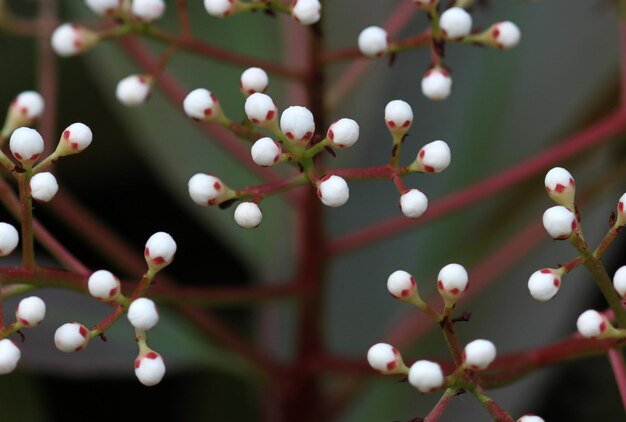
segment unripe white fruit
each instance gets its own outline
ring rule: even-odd
[[[552,269],[546,268],[534,272],[530,277],[528,281],[528,288],[532,297],[537,300],[543,302],[550,300],[557,294],[561,285],[561,275]]]
[[[254,162],[258,165],[266,167],[271,166],[279,162],[282,151],[280,144],[267,136],[256,141],[251,148],[251,155]]]
[[[618,269],[614,275],[613,280],[613,285],[615,289],[622,298],[626,297],[626,266],[623,266]]]
[[[454,302],[460,298],[467,289],[469,283],[468,274],[464,267],[458,264],[453,263],[445,266],[439,272],[437,280],[437,286],[440,294],[445,300]]]
[[[159,383],[162,379],[165,373],[165,365],[161,355],[153,351],[151,351],[143,355],[139,355],[135,361],[135,375],[142,384],[146,386],[153,386]]]
[[[528,414],[521,417],[516,421],[519,422],[545,422],[544,419],[538,416],[530,414]]]
[[[493,41],[498,48],[505,49],[509,49],[515,47],[519,42],[521,37],[521,33],[517,25],[509,21],[504,21],[495,24],[489,29],[489,33]]]
[[[390,294],[394,297],[403,300],[409,299],[417,293],[417,288],[415,280],[413,276],[407,272],[402,270],[397,270],[388,277],[387,284],[387,288]]]
[[[277,109],[271,97],[265,94],[257,92],[249,96],[246,100],[244,108],[247,116],[249,120],[256,124],[262,125],[272,121],[277,117]]]
[[[19,323],[26,327],[32,327],[38,325],[44,320],[46,313],[46,306],[44,301],[40,298],[32,295],[31,297],[25,298],[20,301],[16,310],[16,318]]]
[[[447,143],[441,140],[437,140],[427,144],[422,147],[417,156],[416,160],[422,170],[428,173],[438,173],[444,171],[449,165],[451,161],[451,152]]]
[[[21,162],[27,164],[31,164],[39,158],[44,149],[44,141],[40,134],[34,129],[22,127],[14,131],[10,138],[9,147],[15,158]]]
[[[250,95],[256,92],[263,92],[267,89],[269,81],[267,73],[263,69],[256,67],[252,67],[245,70],[242,74],[240,78],[240,88],[244,95]]]
[[[40,117],[44,109],[44,101],[42,96],[37,91],[24,91],[17,95],[17,96],[11,105],[11,109],[28,120],[32,120]]]
[[[393,100],[388,103],[385,108],[385,120],[388,127],[391,132],[397,132],[402,133],[407,131],[411,126],[413,119],[413,111],[409,104],[401,100]]]
[[[81,152],[87,148],[91,143],[93,139],[93,135],[91,129],[86,125],[82,123],[73,123],[65,129],[62,135],[56,152],[61,156],[73,154]]]
[[[427,70],[421,82],[421,88],[424,95],[428,98],[432,100],[438,101],[446,99],[450,95],[452,84],[452,79],[448,71],[442,68],[435,68]]]
[[[132,0],[131,13],[136,17],[145,22],[152,22],[161,18],[165,12],[166,6],[165,2],[162,0]]]
[[[544,227],[550,236],[555,239],[560,240],[569,238],[577,225],[575,216],[571,211],[564,207],[559,205],[550,208],[545,211],[543,215],[543,223]]]
[[[569,206],[573,205],[575,194],[575,182],[570,172],[563,168],[559,167],[555,167],[548,171],[544,180],[545,188],[551,199],[560,205]]]
[[[298,141],[309,141],[312,137],[315,131],[315,126],[313,114],[305,107],[299,106],[292,106],[283,111],[280,120],[280,127],[282,132],[288,139]]]
[[[128,309],[127,317],[132,326],[136,329],[144,331],[150,330],[158,323],[159,319],[158,309],[153,301],[145,297],[141,297],[133,301],[130,305]]]
[[[116,96],[119,101],[125,105],[130,106],[138,106],[144,103],[149,97],[151,90],[151,77],[144,75],[131,75],[118,82],[116,89]]]
[[[11,373],[16,367],[21,357],[21,353],[19,348],[12,341],[8,339],[2,339],[0,342],[0,375]]]
[[[87,344],[89,340],[89,330],[83,325],[77,322],[73,322],[64,324],[57,329],[54,336],[54,341],[57,348],[63,352],[73,352],[82,350]]]
[[[32,198],[38,201],[45,202],[49,202],[55,196],[58,191],[59,186],[55,177],[52,173],[46,172],[34,174],[29,183]]]
[[[118,278],[110,272],[106,270],[98,270],[91,274],[88,280],[88,289],[91,295],[97,299],[104,301],[110,300],[117,296],[120,292],[120,282]]]
[[[329,176],[325,176],[318,185],[317,194],[324,205],[332,207],[339,207],[345,204],[349,198],[349,189],[345,180],[338,176],[333,175]]]
[[[202,173],[198,173],[190,178],[188,184],[188,188],[191,199],[197,204],[202,206],[217,205],[226,190],[226,187],[220,179],[214,176]]]
[[[237,224],[243,228],[255,228],[259,226],[261,222],[262,218],[262,213],[259,207],[256,203],[250,202],[241,202],[236,208],[234,214],[234,218]]]
[[[581,314],[577,320],[577,330],[584,338],[596,338],[602,336],[607,330],[610,324],[605,317],[595,310],[587,310]]]
[[[111,16],[116,14],[120,9],[120,0],[85,0],[86,5],[95,13],[102,16]]]
[[[383,374],[396,374],[398,369],[404,366],[401,356],[397,349],[390,345],[385,343],[379,343],[370,347],[367,354],[367,359],[370,366]]]
[[[422,192],[417,189],[411,189],[401,195],[399,203],[402,212],[406,217],[411,218],[417,218],[424,214],[427,209],[428,205],[428,200],[426,196]]]
[[[11,253],[17,246],[19,242],[19,235],[17,230],[11,225],[7,223],[0,222],[0,256],[5,256]]]
[[[465,346],[463,354],[464,364],[467,368],[474,370],[481,370],[485,369],[495,360],[496,354],[496,349],[494,344],[488,340],[478,339],[480,340],[475,340],[469,343]]]
[[[164,232],[157,232],[151,236],[145,244],[144,255],[149,267],[157,269],[160,269],[170,264],[174,257],[177,247],[176,243],[172,237],[172,236]]]
[[[300,23],[304,25],[310,25],[318,22],[321,16],[321,5],[319,0],[295,0],[292,6],[292,16]]]
[[[626,193],[624,193],[620,198],[618,202],[617,209],[617,221],[616,223],[620,226],[622,226],[626,224]]]
[[[97,35],[91,31],[77,24],[69,23],[65,23],[54,30],[51,39],[51,45],[56,54],[62,57],[68,57],[80,54],[93,46],[98,40]]]
[[[440,26],[444,36],[450,39],[456,39],[464,37],[470,33],[472,26],[472,18],[470,14],[462,8],[458,7],[452,7],[443,12],[440,18]]]
[[[370,26],[361,31],[358,38],[358,43],[359,49],[363,55],[373,58],[382,56],[386,53],[389,46],[388,34],[383,28],[376,26]]]
[[[193,119],[205,121],[215,121],[222,115],[218,99],[208,90],[201,87],[190,92],[185,98],[183,102],[183,108],[186,114]]]
[[[343,118],[331,124],[327,132],[327,136],[335,147],[342,148],[350,147],[358,141],[360,128],[356,121],[348,118]]]
[[[427,393],[435,391],[442,387],[445,381],[443,372],[439,364],[426,360],[421,360],[414,363],[410,368],[408,378],[409,383],[423,393]]]

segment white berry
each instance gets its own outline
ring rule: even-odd
[[[65,23],[55,29],[51,38],[51,45],[56,54],[63,57],[67,57],[77,55],[83,52],[95,44],[98,40],[96,35],[89,30],[79,25],[72,23]]]
[[[54,341],[57,348],[63,352],[73,352],[82,350],[87,344],[89,340],[89,330],[83,325],[76,322],[64,324],[57,329],[54,336]]]
[[[261,222],[262,218],[262,213],[259,207],[256,203],[250,202],[241,202],[236,208],[234,214],[234,219],[238,225],[244,228],[255,228],[259,226]]]
[[[576,323],[578,332],[585,338],[596,338],[604,334],[609,326],[609,322],[598,312],[594,310],[587,310],[580,315]]]
[[[462,8],[458,7],[452,7],[443,12],[440,18],[440,26],[445,36],[450,39],[456,39],[464,37],[470,33],[472,26],[472,18],[470,14]]]
[[[330,140],[333,146],[340,148],[350,147],[356,143],[359,137],[360,128],[357,122],[348,118],[343,118],[331,124],[327,132],[327,136]]]
[[[132,326],[136,329],[144,331],[150,330],[158,323],[159,319],[158,309],[153,301],[147,298],[142,297],[135,300],[131,303],[128,309],[127,317]]]
[[[44,141],[40,134],[34,129],[22,127],[14,131],[10,138],[9,147],[12,153],[16,159],[23,163],[31,164],[39,158],[44,149]]]
[[[498,48],[505,49],[509,49],[515,47],[519,42],[521,37],[521,33],[517,25],[509,21],[504,21],[494,24],[489,30],[489,32],[493,41]]]
[[[118,82],[116,89],[116,98],[123,104],[129,106],[138,106],[144,103],[149,97],[151,89],[151,78],[144,75],[131,75]]]
[[[46,312],[46,306],[44,301],[40,298],[32,295],[31,297],[25,298],[20,301],[16,310],[16,318],[24,327],[32,327],[38,325],[44,320]]]
[[[250,95],[256,92],[263,92],[267,89],[269,81],[267,73],[263,69],[256,67],[252,67],[245,70],[242,74],[240,78],[240,88],[242,92],[246,95]]]
[[[277,109],[271,97],[265,94],[257,92],[249,96],[246,100],[244,108],[245,108],[245,112],[249,120],[256,124],[262,125],[272,121],[277,117]]]
[[[358,38],[358,43],[359,49],[363,55],[373,58],[382,56],[388,51],[388,34],[383,28],[376,26],[370,26],[361,31]]]
[[[617,205],[617,219],[616,224],[620,226],[622,226],[626,224],[626,193],[624,193],[620,198]]]
[[[613,279],[613,285],[615,289],[623,299],[626,295],[626,266],[621,266],[615,273]]]
[[[573,205],[575,194],[575,184],[573,176],[566,169],[559,167],[554,167],[546,175],[544,181],[545,187],[547,192],[551,198],[553,200],[560,205],[569,206]]]
[[[258,165],[266,167],[271,166],[279,162],[282,151],[280,145],[272,139],[267,136],[256,141],[251,148],[251,155],[254,162]]]
[[[298,106],[292,106],[283,111],[280,120],[280,127],[282,132],[288,139],[298,141],[307,141],[311,139],[315,131],[315,125],[313,115],[306,107]]]
[[[367,359],[370,366],[374,369],[384,374],[390,374],[397,373],[397,370],[404,365],[402,358],[398,351],[391,345],[384,343],[379,343],[370,347],[367,354]]]
[[[190,178],[188,185],[188,189],[191,199],[197,204],[203,206],[216,205],[225,191],[225,184],[218,178],[209,174],[198,173]]]
[[[491,341],[480,339],[479,340],[475,340],[469,343],[465,346],[463,355],[464,357],[464,365],[473,370],[481,370],[485,369],[495,360],[496,354],[496,350],[495,346]]]
[[[120,293],[120,282],[118,278],[110,272],[106,270],[98,270],[91,274],[88,280],[88,289],[90,294],[97,299],[105,301],[110,300]]]
[[[153,386],[159,383],[162,379],[165,373],[165,365],[161,355],[153,351],[152,351],[138,357],[135,362],[135,375],[142,384],[146,386]]]
[[[427,173],[438,173],[444,171],[449,165],[451,161],[451,152],[447,143],[441,140],[438,140],[431,142],[422,147],[417,156],[416,160],[422,170]]]
[[[73,123],[64,130],[56,152],[62,155],[67,155],[81,152],[87,148],[91,143],[93,139],[93,135],[91,129],[86,125],[82,123]]]
[[[387,284],[387,288],[390,294],[396,298],[404,300],[412,297],[417,293],[417,289],[415,280],[411,274],[402,270],[397,270],[388,277]]]
[[[428,98],[432,100],[438,101],[446,99],[450,95],[452,86],[452,79],[448,71],[442,68],[434,68],[427,71],[422,79],[421,84],[422,93]]]
[[[52,173],[46,172],[34,174],[29,183],[32,198],[38,201],[45,202],[49,202],[56,194],[59,187],[56,178]]]
[[[231,0],[204,0],[204,5],[205,9],[209,15],[216,17],[225,17],[231,14],[234,9],[234,2]]]
[[[437,286],[440,294],[445,300],[455,301],[462,296],[468,287],[469,280],[468,278],[468,274],[464,267],[455,263],[444,266],[439,272],[437,280]]]
[[[131,10],[132,14],[139,19],[145,22],[152,22],[157,20],[161,18],[165,12],[166,6],[164,0],[133,0]]]
[[[11,253],[17,246],[19,242],[19,235],[17,230],[11,225],[7,223],[0,222],[0,256],[5,256]]]
[[[209,90],[203,88],[199,88],[190,92],[185,98],[183,102],[183,108],[186,114],[193,119],[205,121],[213,121],[219,117],[221,113],[218,100]]]
[[[323,204],[332,207],[339,207],[345,204],[349,198],[349,189],[345,180],[338,176],[333,175],[331,176],[327,176],[322,179],[317,189],[317,193]]]
[[[120,0],[85,0],[86,5],[95,13],[102,16],[110,16],[115,15],[119,11],[120,7]]]
[[[408,378],[409,383],[423,393],[427,393],[432,392],[442,387],[445,381],[443,372],[439,364],[426,360],[419,360],[410,367]]]
[[[145,245],[144,253],[146,261],[150,267],[158,269],[162,268],[170,264],[174,257],[177,247],[176,243],[172,237],[172,236],[164,232],[157,232],[149,238]]]
[[[420,191],[416,189],[411,189],[401,195],[400,200],[400,207],[402,212],[406,217],[411,218],[417,218],[424,214],[427,209],[428,205],[428,200],[425,194]]]
[[[543,215],[543,226],[550,236],[555,239],[567,239],[576,227],[576,220],[575,216],[571,211],[564,207],[559,205],[550,208],[545,211]]]
[[[321,16],[321,5],[319,0],[295,0],[292,7],[292,16],[300,23],[304,25],[310,25],[318,22]]]
[[[393,132],[404,133],[410,128],[413,120],[413,111],[409,104],[401,100],[393,100],[388,103],[385,108],[385,120],[389,130]]]
[[[558,293],[561,283],[561,277],[558,273],[551,269],[545,268],[547,269],[542,269],[535,272],[531,275],[528,281],[528,288],[532,297],[537,300],[543,302],[550,300]]]
[[[44,101],[42,96],[37,91],[25,91],[18,94],[11,106],[11,107],[16,113],[21,115],[30,120],[40,117],[44,109]]]
[[[19,348],[12,341],[8,339],[2,339],[0,342],[0,375],[11,373],[16,367],[21,357],[21,353]]]

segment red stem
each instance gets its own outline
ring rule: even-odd
[[[55,124],[56,120],[57,92],[57,69],[56,56],[52,50],[50,42],[51,35],[57,24],[57,1],[39,0],[38,4],[39,10],[39,17],[37,21],[38,35],[38,79],[39,91],[45,100],[45,112],[38,120],[39,131],[46,142],[44,144],[44,155],[49,155],[56,146],[56,142],[57,138]]]
[[[182,34],[183,39],[188,39],[192,38],[192,34],[190,26],[186,0],[176,0],[176,2],[178,17],[181,28]]]
[[[608,141],[610,137],[622,132],[626,127],[626,111],[618,110],[608,115],[581,131],[563,140],[553,147],[542,151],[518,165],[501,171],[481,181],[461,189],[437,201],[420,219],[414,220],[398,216],[343,236],[331,242],[330,251],[334,256],[353,250],[406,231],[417,226],[464,208],[489,196],[521,183],[549,167],[562,162],[575,155]]]
[[[451,393],[447,390],[442,396],[438,402],[428,415],[424,418],[424,422],[437,422],[442,416],[446,409],[449,405],[454,397],[454,393]]]
[[[624,360],[622,351],[618,349],[612,348],[607,351],[608,356],[618,387],[624,408],[626,409],[626,368]]]

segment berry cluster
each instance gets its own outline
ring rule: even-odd
[[[452,86],[452,79],[449,71],[445,66],[443,62],[446,43],[460,43],[481,45],[501,49],[511,49],[519,43],[521,36],[520,30],[514,23],[507,21],[497,22],[484,31],[473,27],[472,16],[465,8],[452,5],[441,13],[442,6],[440,1],[412,0],[417,7],[424,10],[428,15],[430,26],[424,33],[424,37],[410,38],[406,40],[391,40],[386,30],[378,26],[370,26],[361,31],[358,38],[359,49],[364,56],[371,58],[382,57],[388,54],[393,59],[395,54],[406,49],[420,47],[425,44],[425,40],[430,41],[432,53],[432,62],[430,67],[423,76],[421,83],[421,91],[427,98],[437,101],[446,99],[450,94]]]

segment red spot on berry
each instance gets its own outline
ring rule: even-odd
[[[562,193],[566,188],[565,186],[561,184],[557,184],[555,187],[555,191],[558,193]]]
[[[392,370],[397,366],[397,362],[396,361],[392,361],[387,364],[387,370]]]
[[[259,122],[259,120],[255,118],[253,118],[251,119],[253,123],[258,124]]]
[[[410,279],[411,286],[415,286],[416,284],[416,282],[413,276],[411,276]]]
[[[334,133],[333,131],[329,129],[328,134],[328,138],[332,140],[334,140]]]
[[[112,297],[116,295],[118,290],[117,287],[115,287],[111,289],[109,293],[109,297]]]
[[[577,225],[577,224],[576,220],[573,220],[571,226],[572,230],[576,229]]]
[[[67,130],[63,132],[63,139],[68,140],[69,140],[71,134],[69,130]]]
[[[327,181],[330,177],[330,175],[328,175],[324,176],[321,180],[321,182],[323,182]]]
[[[22,318],[18,318],[19,323],[25,326],[29,326],[30,324],[28,320]]]
[[[151,259],[151,262],[158,265],[165,263],[165,259],[163,257],[159,256]]]
[[[429,69],[425,74],[425,77],[429,77],[433,72],[433,69]]]
[[[411,122],[410,120],[406,120],[402,126],[402,128],[408,128],[410,126]]]
[[[206,108],[204,111],[204,115],[207,116],[207,117],[212,115],[213,111],[213,109],[211,108]]]
[[[250,89],[246,92],[250,95],[251,95],[255,93],[256,91],[254,89]]]
[[[34,161],[39,158],[41,154],[33,154],[30,158],[29,160],[32,161]]]
[[[570,186],[575,187],[575,182],[573,178],[570,178],[569,183]]]
[[[458,288],[454,288],[450,290],[450,292],[452,295],[456,295],[460,293],[460,290]]]
[[[408,296],[410,294],[411,290],[412,289],[405,289],[401,291],[401,296]]]
[[[216,181],[213,185],[213,186],[215,190],[219,190],[221,189],[221,185],[220,183]]]
[[[421,151],[420,149],[419,156],[420,158],[424,158],[425,154],[425,150],[423,148]]]
[[[141,84],[146,84],[147,81],[146,80],[145,76],[140,76],[139,75],[138,80]]]
[[[85,326],[80,325],[79,332],[82,337],[87,337],[88,333],[88,331]]]
[[[424,168],[425,171],[429,173],[432,173],[436,170],[431,166],[429,166],[425,165]]]
[[[141,365],[141,361],[140,359],[136,359],[135,362],[135,368],[139,368]]]
[[[553,272],[549,269],[542,269],[541,268],[540,273],[545,274],[549,274]]]
[[[158,358],[158,354],[155,352],[148,352],[145,357],[153,360]]]
[[[558,288],[560,285],[560,281],[559,279],[555,277],[553,280],[553,282],[554,286]]]
[[[78,147],[78,143],[76,142],[72,142],[70,145],[72,149],[77,149]]]
[[[500,32],[499,28],[495,27],[497,28],[493,28],[491,34],[494,39],[497,39],[499,37],[500,33]]]
[[[22,160],[22,156],[18,153],[14,153],[14,155],[18,160]]]
[[[322,198],[321,190],[318,188],[316,191],[318,197],[321,198]]]
[[[470,368],[473,370],[477,370],[480,368],[476,365],[470,365]]]
[[[604,333],[605,332],[607,327],[606,322],[607,321],[603,321],[599,326],[599,329],[601,333]]]
[[[280,155],[276,155],[273,160],[274,163],[278,162],[280,159]]]
[[[312,137],[313,133],[311,131],[307,132],[303,137],[302,140],[308,140]]]
[[[294,139],[294,135],[290,132],[288,132],[285,134],[287,138],[292,140]]]
[[[388,121],[387,124],[390,128],[395,128],[396,126],[395,122],[391,121]]]
[[[444,286],[441,280],[439,280],[437,284],[439,290],[444,290]]]
[[[83,46],[82,40],[79,39],[75,39],[73,43],[74,47],[78,50],[81,50]]]
[[[151,255],[150,254],[149,248],[147,246],[144,251],[144,255],[147,256]]]
[[[28,113],[28,109],[26,107],[22,107],[20,109],[19,108],[20,114],[25,115]]]
[[[272,120],[274,117],[276,112],[274,111],[276,110],[271,110],[267,112],[266,116],[266,120]]]
[[[623,212],[624,210],[624,203],[620,201],[618,204],[618,210],[619,212]]]
[[[449,73],[447,69],[442,69],[444,68],[440,69],[439,68],[440,73],[444,76],[448,77],[449,75]]]

